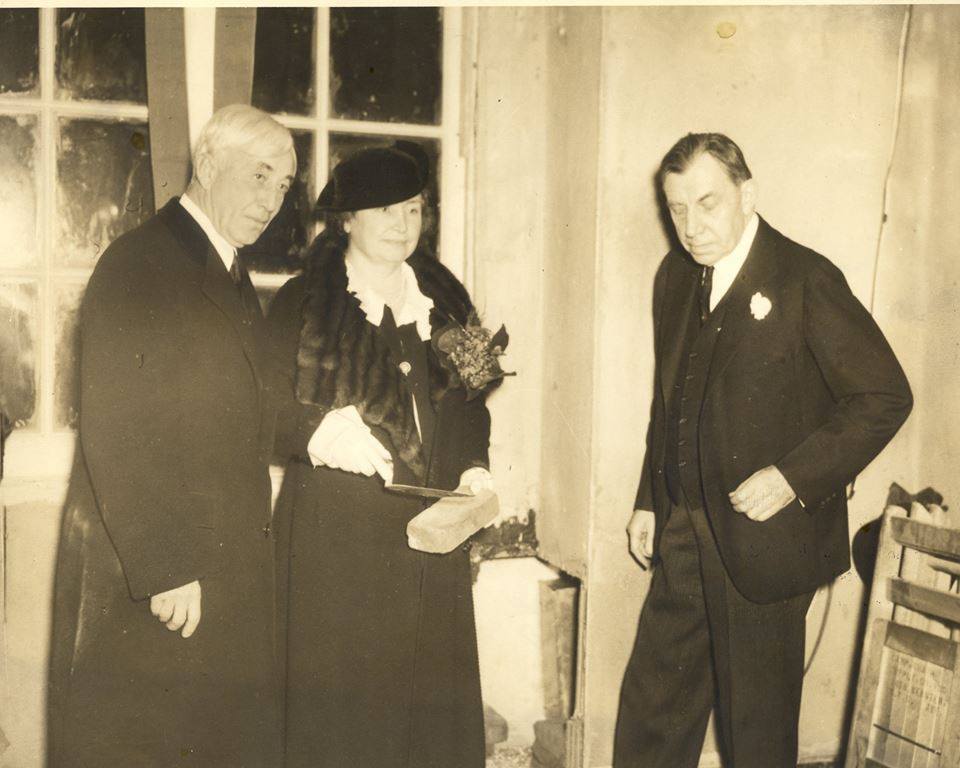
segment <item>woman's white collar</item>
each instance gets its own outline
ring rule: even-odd
[[[430,312],[434,306],[434,302],[420,291],[414,271],[406,262],[400,266],[403,284],[403,306],[400,312],[395,314],[395,321],[398,326],[415,323],[419,337],[424,341],[431,339]],[[378,327],[381,325],[386,304],[382,296],[372,287],[363,281],[362,276],[352,266],[350,260],[346,258],[347,291],[355,296],[360,302],[360,308],[370,323]]]

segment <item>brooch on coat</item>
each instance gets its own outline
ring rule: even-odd
[[[762,320],[768,315],[772,308],[772,304],[770,300],[760,292],[755,292],[751,298],[750,305],[750,311],[753,317],[758,320]]]
[[[467,400],[471,400],[494,383],[513,373],[503,372],[498,358],[504,354],[509,338],[504,325],[495,334],[483,327],[476,312],[472,310],[464,325],[453,320],[432,334],[432,344],[445,368],[451,373],[454,387],[461,385],[467,390]]]

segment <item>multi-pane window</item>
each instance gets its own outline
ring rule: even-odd
[[[289,273],[299,268],[303,246],[311,241],[318,228],[312,217],[314,203],[334,164],[361,147],[389,145],[401,137],[419,142],[431,157],[432,175],[429,190],[433,203],[439,207],[445,163],[449,161],[442,149],[445,139],[455,134],[458,111],[443,99],[458,82],[458,73],[450,58],[455,46],[450,41],[458,9],[409,8],[259,8],[257,15],[252,103],[273,114],[293,132],[298,156],[298,179],[273,224],[245,257],[265,302]],[[454,236],[449,217],[439,216],[437,229],[427,241],[438,252],[445,236]],[[443,189],[445,202],[453,193]]]
[[[25,463],[65,471],[78,418],[76,333],[78,304],[96,261],[110,242],[154,213],[147,102],[144,9],[23,9],[0,9],[0,281],[0,407],[7,419],[18,423],[19,455]],[[273,114],[294,133],[299,166],[297,180],[275,221],[245,256],[264,303],[300,264],[303,250],[319,229],[312,217],[314,201],[334,164],[359,147],[389,144],[400,137],[418,141],[432,158],[433,172],[429,190],[436,206],[444,205],[429,243],[450,264],[463,241],[463,168],[458,159],[460,8],[278,8],[258,9],[252,102]]]
[[[0,257],[0,405],[9,419],[23,424],[23,430],[41,436],[70,432],[77,424],[76,360],[76,315],[84,286],[99,256],[111,241],[154,213],[147,116],[144,9],[0,9],[0,222],[4,234]]]

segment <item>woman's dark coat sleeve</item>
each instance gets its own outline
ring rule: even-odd
[[[270,307],[267,319],[271,361],[271,385],[277,405],[277,416],[274,451],[275,460],[282,464],[292,459],[307,460],[307,447],[310,439],[328,411],[320,406],[298,402],[295,393],[298,349],[302,322],[303,278],[297,277],[290,280],[279,290]]]
[[[464,404],[464,428],[461,461],[461,472],[474,467],[489,469],[489,439],[491,424],[490,414],[485,402],[486,396],[478,396]]]

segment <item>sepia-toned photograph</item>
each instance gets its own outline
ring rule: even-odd
[[[431,5],[29,6],[0,3],[0,768],[957,768],[960,746],[960,5],[818,5]]]

